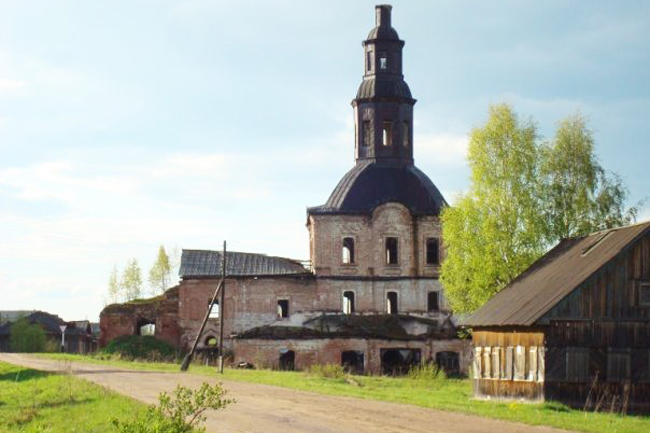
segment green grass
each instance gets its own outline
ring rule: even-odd
[[[410,404],[429,408],[466,413],[485,417],[501,419],[535,425],[546,425],[570,430],[599,433],[635,433],[650,432],[650,417],[636,416],[620,416],[615,414],[586,412],[575,410],[554,402],[538,404],[486,402],[472,399],[472,390],[471,381],[467,379],[446,379],[406,378],[393,378],[374,376],[353,376],[351,381],[338,377],[327,378],[320,374],[311,374],[304,372],[285,372],[266,370],[248,370],[226,369],[224,379],[252,382],[278,386],[331,395],[338,395]],[[179,371],[179,364],[171,364],[121,361],[117,360],[99,360],[88,356],[53,354],[41,355],[50,358],[112,365],[126,368],[163,371]],[[197,374],[217,375],[215,368],[197,365],[192,365],[189,372]]]
[[[54,374],[12,365],[0,362],[0,431],[4,433],[16,432],[35,433],[74,433],[78,432],[91,433],[117,432],[116,428],[111,423],[111,419],[115,418],[123,420],[131,419],[144,409],[145,405],[83,380],[62,374]]]

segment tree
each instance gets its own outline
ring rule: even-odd
[[[126,300],[128,301],[140,298],[142,294],[141,289],[142,283],[141,270],[136,259],[132,258],[128,263],[122,274],[122,279],[121,283],[126,295]]]
[[[43,352],[46,348],[46,335],[42,328],[36,324],[30,324],[28,320],[24,318],[18,320],[11,326],[10,333],[10,341],[11,347],[14,352]]]
[[[442,264],[441,279],[452,308],[458,313],[474,311],[536,259],[543,250],[543,239],[539,235],[543,220],[539,213],[539,201],[535,192],[538,176],[538,165],[537,128],[532,121],[521,122],[508,105],[490,106],[488,123],[482,128],[476,128],[471,132],[468,150],[468,160],[471,171],[471,186],[468,193],[459,197],[455,206],[446,208],[442,214],[443,239],[446,249],[446,257]]]
[[[471,174],[470,189],[466,194],[459,196],[455,205],[444,209],[441,217],[446,257],[441,269],[441,279],[451,306],[456,313],[466,313],[474,311],[529,266],[562,237],[583,235],[599,229],[625,224],[634,218],[635,208],[623,212],[628,193],[618,177],[608,174],[598,163],[594,153],[593,138],[581,115],[573,116],[560,122],[556,135],[551,142],[541,143],[536,126],[532,121],[520,121],[510,106],[502,104],[490,107],[488,120],[484,127],[474,129],[470,135],[468,158]]]
[[[108,288],[108,292],[109,298],[112,303],[117,303],[119,300],[120,293],[122,289],[120,285],[119,276],[117,265],[114,266],[109,277]]]
[[[157,258],[149,272],[149,282],[153,290],[154,294],[163,293],[165,289],[167,289],[169,285],[171,273],[171,268],[170,259],[162,245],[159,248]]]
[[[545,186],[542,190],[545,195],[543,199],[547,205],[545,215],[548,230],[547,237],[550,244],[560,239],[583,235],[610,227],[629,224],[637,215],[637,206],[625,210],[624,205],[629,193],[620,178],[614,174],[607,173],[599,163],[594,153],[594,141],[592,132],[587,128],[585,119],[579,113],[561,120],[553,140],[542,145],[541,175]]]

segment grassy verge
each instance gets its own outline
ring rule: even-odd
[[[88,432],[101,433],[118,431],[111,423],[111,419],[115,418],[123,420],[134,418],[146,406],[129,398],[125,397],[83,380],[66,375],[60,375],[29,369],[0,362],[0,432],[32,432],[65,433]]]
[[[585,412],[574,410],[553,402],[540,404],[501,403],[472,400],[471,380],[451,379],[440,380],[434,379],[393,378],[370,376],[354,376],[352,381],[342,377],[327,378],[322,375],[299,372],[285,372],[266,370],[247,370],[227,369],[223,379],[228,379],[272,385],[332,395],[339,395],[417,405],[422,407],[459,412],[535,425],[546,425],[571,430],[598,433],[638,433],[650,431],[650,417],[634,416],[621,416],[613,414]],[[86,356],[54,354],[41,355],[49,358],[112,365],[127,368],[175,372],[179,372],[179,365],[173,364],[122,361],[118,360],[101,360]],[[217,375],[216,370],[212,367],[192,365],[189,372],[198,374]]]

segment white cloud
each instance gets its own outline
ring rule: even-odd
[[[9,91],[18,89],[24,86],[25,86],[26,82],[21,80],[0,79],[0,91]]]

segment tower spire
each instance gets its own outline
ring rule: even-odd
[[[364,48],[364,76],[356,96],[352,103],[355,114],[356,136],[356,162],[369,161],[413,165],[412,127],[413,107],[416,101],[412,97],[408,86],[404,79],[402,71],[402,51],[404,44],[391,24],[392,5],[376,5],[375,10],[375,26],[362,44]]]

